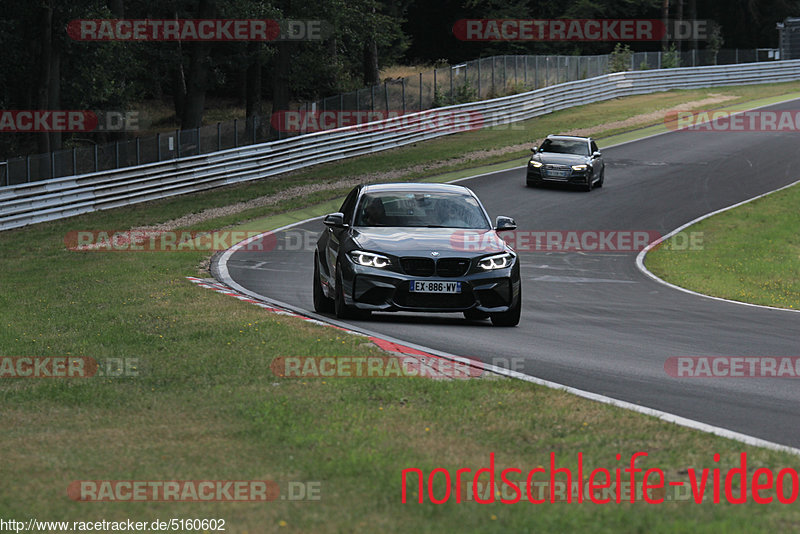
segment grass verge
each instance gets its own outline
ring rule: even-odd
[[[0,518],[55,520],[225,518],[228,532],[450,531],[502,532],[525,529],[671,532],[787,530],[800,524],[798,506],[677,502],[661,504],[429,504],[402,504],[400,471],[405,467],[458,469],[486,467],[493,452],[497,468],[516,467],[524,471],[548,464],[551,451],[560,466],[575,470],[578,452],[583,452],[585,469],[627,467],[627,459],[638,450],[650,454],[638,467],[662,469],[669,481],[688,481],[687,468],[737,467],[741,451],[748,452],[748,468],[767,467],[773,470],[797,465],[796,456],[752,448],[556,391],[511,380],[435,381],[420,379],[371,379],[303,380],[279,378],[270,373],[269,363],[277,356],[380,354],[362,338],[287,317],[272,315],[246,303],[193,286],[184,277],[202,274],[203,253],[76,253],[65,250],[63,236],[75,229],[122,228],[157,223],[183,214],[275,192],[292,185],[411,166],[489,147],[518,143],[586,121],[600,124],[669,102],[695,100],[707,93],[684,91],[597,104],[606,114],[590,106],[530,121],[520,131],[474,132],[387,153],[312,169],[290,177],[92,214],[0,234],[0,356],[87,356],[99,359],[136,359],[137,376],[82,379],[0,379],[2,475]],[[321,484],[319,501],[253,503],[74,502],[67,497],[67,488],[73,480],[243,480],[308,481]],[[205,222],[206,227],[218,227],[259,216],[279,214],[268,223],[274,227],[320,208],[291,213],[286,212],[333,199],[342,192],[332,190]],[[758,88],[724,88],[744,98],[797,91],[797,84]],[[454,161],[446,170],[498,162],[491,156],[472,161]],[[422,169],[401,178],[418,179],[432,172]],[[437,497],[445,489],[434,483]]]
[[[800,185],[795,185],[703,220],[685,229],[685,234],[694,233],[702,236],[702,245],[695,250],[684,247],[672,246],[678,240],[685,239],[685,235],[671,238],[664,245],[646,255],[646,265],[649,270],[668,282],[701,293],[737,301],[800,310],[800,236],[797,231],[800,226]]]

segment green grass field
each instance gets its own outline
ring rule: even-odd
[[[269,365],[279,356],[347,356],[384,354],[361,337],[293,318],[268,313],[255,306],[193,285],[185,276],[208,276],[203,267],[208,255],[198,252],[150,253],[69,252],[62,239],[71,230],[127,228],[161,222],[186,214],[261,196],[306,183],[334,182],[343,177],[414,167],[400,179],[417,179],[525,156],[521,153],[452,162],[428,171],[421,167],[460,154],[528,142],[550,131],[620,120],[650,110],[702,98],[708,93],[737,95],[738,102],[799,92],[797,83],[646,95],[568,110],[528,122],[519,130],[471,132],[368,157],[314,168],[287,177],[102,212],[0,233],[0,357],[65,356],[136,360],[136,376],[62,379],[0,379],[2,482],[0,486],[0,518],[83,521],[132,519],[225,518],[227,532],[502,532],[530,530],[620,532],[720,532],[787,531],[800,527],[800,508],[795,505],[724,504],[681,502],[659,504],[554,504],[401,503],[401,469],[412,467],[429,470],[485,467],[494,452],[498,470],[513,466],[525,471],[548,464],[551,451],[561,466],[575,469],[579,451],[587,468],[622,468],[637,450],[650,454],[638,467],[663,469],[667,480],[688,482],[687,468],[736,467],[741,452],[747,452],[749,467],[797,467],[796,455],[751,447],[514,379],[443,381],[414,378],[308,379],[278,378]],[[257,480],[318,483],[320,500],[238,503],[76,502],[66,495],[69,484],[83,480]],[[343,191],[332,189],[200,223],[196,228],[218,228],[243,222],[264,230],[323,212],[339,202]]]
[[[669,242],[646,255],[646,268],[668,282],[702,293],[733,300],[783,308],[800,309],[800,209],[800,185],[796,185],[698,222],[685,230],[702,235],[702,246],[695,250],[677,250],[681,247],[671,247]]]

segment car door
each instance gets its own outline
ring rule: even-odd
[[[594,175],[600,177],[604,169],[604,161],[602,156],[600,156],[596,158],[595,157],[593,163]],[[595,142],[592,140],[590,149],[592,154],[599,152],[599,149]]]
[[[344,214],[344,221],[347,226],[344,228],[326,227],[325,252],[325,262],[328,273],[328,280],[331,285],[335,285],[337,260],[342,240],[346,238],[346,234],[348,233],[353,222],[353,216],[358,197],[359,189],[354,189],[347,197],[339,210]]]

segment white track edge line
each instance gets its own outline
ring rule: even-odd
[[[651,408],[641,406],[602,395],[491,365],[486,364],[485,368],[500,375],[518,379],[553,389],[560,389],[580,397],[615,406],[679,425],[733,440],[749,445],[789,453],[800,456],[800,449],[766,440]],[[278,232],[323,217],[317,216],[292,223],[247,239],[226,250],[216,262],[219,273],[226,284],[242,293],[263,301],[277,305],[323,322],[373,335],[392,342],[399,343],[446,358],[464,363],[472,363],[458,356],[365,330],[299,309],[248,290],[234,281],[230,276],[227,266],[227,261],[233,253],[250,242],[270,232]],[[682,226],[653,243],[640,252],[636,259],[637,267],[647,251],[658,243],[680,231],[694,222],[797,184],[800,180],[775,190],[706,215]],[[702,297],[755,307],[786,311],[799,311],[732,301],[698,293],[670,284],[649,272],[642,263],[640,270],[652,279],[671,287]],[[504,169],[456,179],[446,183],[458,182],[525,167],[525,166]],[[607,149],[667,134],[674,131],[666,131],[604,147]],[[790,99],[769,104],[751,109],[760,109],[797,99]]]
[[[701,221],[716,215],[765,197],[772,194],[794,186],[800,184],[800,179],[794,182],[776,189],[698,217],[688,222],[651,243],[637,254],[636,261],[636,265],[639,270],[651,279],[659,283],[676,290],[696,296],[708,299],[757,308],[798,313],[800,309],[783,308],[738,301],[714,296],[701,293],[673,284],[662,279],[650,271],[644,264],[646,254],[661,243],[691,226]]]

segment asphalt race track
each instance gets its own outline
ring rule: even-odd
[[[468,322],[459,314],[436,315],[374,314],[371,320],[351,324],[439,350],[501,365],[504,360],[523,373],[786,445],[800,448],[800,380],[768,378],[673,378],[665,372],[665,361],[672,356],[800,356],[800,314],[746,306],[689,295],[647,278],[635,265],[636,252],[540,252],[522,252],[523,310],[519,328],[495,328],[488,320]],[[797,132],[674,132],[602,150],[607,163],[605,186],[590,193],[560,188],[525,188],[523,169],[515,169],[459,182],[475,190],[492,216],[514,216],[520,230],[629,230],[667,233],[694,218],[794,182],[800,178],[800,145]],[[267,252],[240,251],[232,255],[226,265],[232,278],[249,291],[308,310],[313,310],[311,287],[313,250],[297,250],[296,234],[290,243]],[[320,218],[291,229],[312,232],[311,243],[323,228]],[[766,108],[798,110],[798,100]]]

